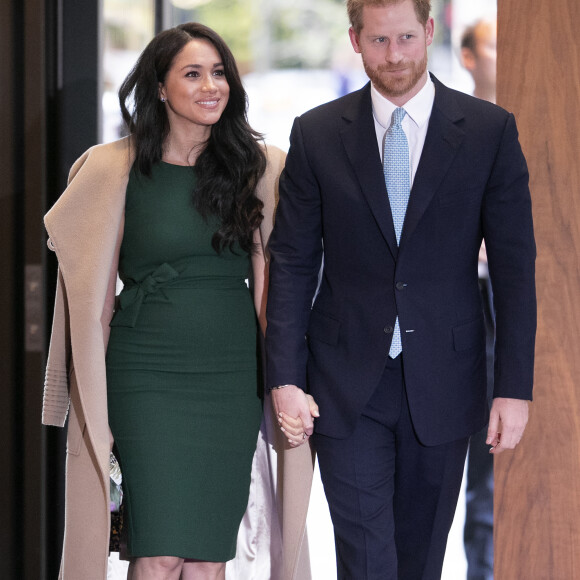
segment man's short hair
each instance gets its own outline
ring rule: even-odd
[[[362,14],[364,6],[381,7],[400,3],[405,0],[347,0],[347,11],[350,23],[356,34],[359,34],[363,27]],[[431,0],[413,0],[415,10],[418,21],[425,27],[429,17],[431,6]]]
[[[476,49],[476,31],[478,23],[472,25],[467,27],[464,31],[461,37],[460,46],[461,49],[465,48],[471,50],[475,55]]]
[[[461,36],[460,43],[460,48],[470,50],[473,54],[477,56],[478,48],[478,44],[481,39],[483,33],[485,38],[487,38],[490,31],[493,30],[494,21],[483,18],[466,28]]]

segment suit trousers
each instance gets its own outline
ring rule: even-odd
[[[486,443],[487,424],[482,430],[472,436],[470,440],[467,458],[466,483],[466,510],[464,532],[464,546],[468,567],[466,580],[493,580],[493,532],[494,456],[489,453],[489,447]],[[478,280],[482,297],[484,317],[486,328],[486,352],[488,405],[492,404],[494,381],[494,362],[495,320],[493,306],[493,294],[489,277]]]
[[[453,519],[461,484],[469,438],[431,447],[424,446],[416,437],[408,404],[403,375],[404,353],[394,360],[388,359],[380,382],[365,408],[353,433],[345,439],[335,439],[316,433],[312,440],[318,454],[320,470],[334,528],[338,580],[434,580],[440,578],[448,535]]]

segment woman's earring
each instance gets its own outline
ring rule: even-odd
[[[163,97],[160,98],[162,99],[160,99],[162,103],[165,103],[166,101],[167,100]]]

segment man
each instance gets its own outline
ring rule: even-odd
[[[487,428],[485,427],[471,437],[468,450],[466,477],[466,509],[464,531],[464,544],[467,563],[467,580],[493,580],[493,491],[494,487],[493,464],[493,456],[489,454],[486,446]],[[466,28],[461,37],[460,50],[461,63],[473,78],[474,83],[473,96],[495,103],[496,94],[497,26],[495,21],[479,20],[474,24]],[[493,397],[493,370],[494,356],[493,352],[495,329],[491,286],[488,273],[485,245],[482,245],[479,256],[479,282],[484,308],[484,316],[486,327],[487,383],[488,400]]]
[[[487,20],[479,20],[473,25],[467,28],[462,35],[460,44],[462,65],[472,76],[474,83],[473,96],[495,103],[496,97],[497,26],[496,22]]]
[[[514,117],[498,107],[448,89],[427,73],[427,48],[434,36],[429,0],[347,0],[351,43],[361,56],[371,82],[362,89],[297,117],[280,186],[280,199],[272,238],[267,338],[268,380],[282,429],[293,446],[307,440],[313,432],[306,391],[313,396],[320,409],[313,438],[334,526],[339,579],[439,579],[448,532],[454,515],[469,437],[487,423],[485,333],[477,273],[478,251],[485,236],[497,314],[496,381],[487,440],[493,454],[515,447],[523,435],[531,397],[536,316],[534,274],[535,255],[527,167],[518,142]]]

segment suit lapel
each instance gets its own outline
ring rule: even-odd
[[[358,93],[359,99],[354,99],[350,106],[343,115],[345,126],[340,133],[347,154],[359,182],[362,191],[372,212],[378,226],[394,257],[396,257],[398,250],[391,212],[377,143],[373,117],[369,83]]]
[[[463,118],[463,114],[453,97],[453,93],[432,76],[435,86],[435,99],[430,119],[425,142],[411,192],[401,239],[400,247],[410,238],[445,176],[464,138],[464,133],[457,123]]]

